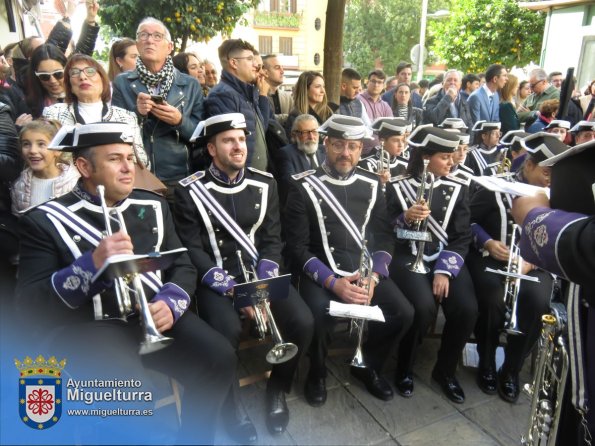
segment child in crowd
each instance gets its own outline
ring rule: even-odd
[[[76,167],[67,160],[63,159],[61,151],[48,150],[48,146],[60,127],[57,121],[38,119],[25,124],[20,132],[19,141],[22,155],[27,166],[21,174],[13,184],[11,189],[12,209],[13,214],[19,216],[24,210],[42,203],[52,198],[60,196],[72,190],[80,175]]]

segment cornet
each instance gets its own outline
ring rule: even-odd
[[[433,173],[428,172],[428,166],[430,161],[427,159],[423,159],[423,171],[421,176],[420,185],[417,191],[416,200],[416,204],[426,204],[430,208],[433,192],[435,178]],[[417,247],[417,255],[415,261],[406,265],[411,272],[425,274],[429,272],[430,268],[424,264],[423,259],[424,250],[426,241],[424,240],[419,240]],[[428,218],[422,221],[416,221],[415,231],[425,233],[427,232]],[[424,198],[427,181],[429,180],[429,188],[427,200]]]
[[[372,279],[373,265],[372,259],[368,252],[366,247],[367,241],[363,240],[360,256],[359,271],[359,277],[357,285],[365,290],[369,298],[370,290],[370,283]],[[361,319],[357,318],[351,320],[351,330],[357,329],[357,341],[355,353],[350,365],[355,367],[362,368],[368,367],[367,366],[364,361],[362,348],[364,331],[366,323],[366,319]],[[366,304],[369,305],[369,299]]]
[[[257,296],[257,302],[253,307],[255,315],[255,319],[260,339],[264,339],[267,332],[267,322],[270,327],[271,333],[275,344],[267,354],[266,357],[267,362],[274,364],[284,363],[292,359],[298,353],[298,347],[292,343],[285,343],[281,336],[271,311],[268,299],[269,294],[267,290],[259,290]],[[243,275],[246,282],[259,280],[253,267],[250,272],[245,266],[242,257],[242,253],[239,249],[236,253],[238,258]]]
[[[141,321],[143,328],[143,340],[140,347],[139,354],[143,355],[157,351],[167,346],[173,342],[173,338],[166,337],[159,333],[152,318],[140,276],[138,273],[131,273],[126,276],[115,279],[115,287],[116,297],[120,311],[120,318],[126,321],[127,316],[132,312],[132,305],[130,295],[131,291],[136,297],[136,302],[139,306],[140,310]],[[100,198],[101,206],[105,222],[106,235],[112,235],[110,210],[107,206],[105,199],[105,187],[102,185],[97,185],[97,193]],[[121,230],[125,232],[125,227],[122,215],[118,209],[111,210],[115,214]]]
[[[517,306],[519,293],[522,279],[534,282],[539,282],[539,278],[522,274],[523,260],[520,254],[520,248],[516,238],[519,231],[519,227],[516,223],[512,227],[512,231],[508,261],[506,270],[497,270],[490,268],[485,268],[486,271],[502,275],[505,277],[505,285],[503,298],[506,308],[504,331],[509,334],[514,335],[519,335],[524,334],[519,330],[517,316]]]

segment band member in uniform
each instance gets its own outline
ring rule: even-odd
[[[370,155],[360,160],[359,166],[371,172],[378,174],[383,185],[387,183],[391,177],[401,175],[406,170],[407,164],[407,160],[402,156],[407,148],[406,136],[411,132],[412,126],[405,119],[390,117],[382,117],[375,120],[372,126],[373,132],[377,134],[380,142],[380,146],[375,147]]]
[[[425,274],[411,271],[410,266],[417,259],[418,247],[420,243],[397,237],[395,252],[390,268],[390,275],[415,309],[415,317],[411,327],[399,344],[397,367],[397,389],[402,396],[409,397],[414,393],[413,368],[419,344],[428,331],[437,314],[437,304],[441,304],[446,318],[438,357],[432,373],[433,379],[437,381],[448,398],[457,403],[464,403],[465,395],[455,376],[458,359],[473,329],[477,315],[477,304],[470,275],[464,262],[471,239],[468,200],[468,187],[455,179],[447,178],[452,167],[452,154],[459,144],[459,137],[454,133],[428,125],[418,127],[409,138],[411,156],[406,175],[392,179],[387,189],[387,203],[390,221],[401,230],[416,230],[418,223],[427,218],[427,230],[431,232],[432,242],[426,242],[422,257],[427,266]],[[432,192],[431,202],[427,203],[425,197],[418,202],[418,189],[427,178],[421,178],[425,160],[430,160],[426,170],[434,175],[435,181],[424,186],[427,193]]]
[[[571,128],[570,131],[574,139],[574,145],[580,145],[595,139],[595,121],[586,121],[582,120],[584,121],[580,121]]]
[[[282,249],[277,185],[271,174],[247,167],[246,122],[243,114],[232,113],[213,116],[199,124],[193,138],[197,137],[197,144],[206,146],[212,160],[209,170],[197,172],[182,181],[175,192],[176,204],[174,213],[177,229],[184,244],[189,250],[190,257],[198,272],[199,283],[196,298],[199,315],[226,337],[236,351],[240,343],[241,325],[239,315],[234,307],[231,295],[234,285],[245,281],[237,251],[241,251],[243,263],[248,266],[255,265],[257,277],[263,279],[278,275]],[[311,341],[313,321],[310,311],[294,288],[290,287],[289,295],[285,298],[271,299],[270,305],[277,325],[284,339],[297,345],[299,352],[293,359],[273,366],[266,392],[266,422],[271,433],[283,433],[290,418],[284,394],[289,392],[301,353],[307,349]],[[239,397],[239,388],[236,383],[224,406],[226,427],[231,437],[241,443],[257,441],[257,433],[251,421],[244,412]],[[240,310],[247,318],[254,319],[254,308],[250,306]]]
[[[540,334],[542,315],[548,313],[552,288],[552,275],[528,262],[522,262],[521,274],[537,278],[539,282],[522,280],[518,288],[516,317],[517,323],[515,327],[508,327],[517,333],[507,335],[504,363],[496,376],[496,349],[499,344],[500,333],[505,327],[506,312],[513,309],[506,306],[513,302],[505,302],[505,282],[502,275],[484,271],[488,267],[497,270],[506,270],[509,261],[517,262],[519,233],[513,235],[513,222],[510,212],[513,196],[480,188],[473,196],[470,203],[473,239],[473,243],[467,258],[467,262],[474,283],[479,306],[479,316],[475,330],[479,360],[477,380],[480,389],[488,394],[498,393],[505,401],[516,402],[519,395],[519,374],[525,358],[529,354]],[[528,153],[523,165],[517,173],[515,180],[541,187],[549,186],[549,168],[537,166],[540,162],[569,148],[553,135],[538,133],[525,138],[525,143]],[[510,245],[514,236],[515,246]],[[515,323],[509,319],[508,324]]]
[[[384,249],[392,245],[393,236],[387,219],[384,195],[377,176],[357,167],[361,155],[364,138],[369,138],[369,131],[359,118],[334,115],[318,130],[325,133],[326,160],[319,168],[295,175],[289,190],[287,205],[284,214],[284,230],[286,235],[288,256],[292,263],[298,290],[312,311],[315,323],[314,337],[309,351],[310,367],[305,386],[305,398],[311,406],[319,406],[325,403],[327,394],[325,383],[327,350],[335,320],[328,314],[329,302],[333,300],[350,304],[365,304],[378,305],[384,314],[385,323],[368,321],[368,337],[362,348],[366,368],[351,367],[351,374],[363,382],[370,393],[379,399],[388,400],[394,396],[391,386],[380,374],[395,339],[409,328],[413,315],[412,307],[388,275],[388,267],[392,256]],[[371,256],[373,263],[372,272],[358,284],[363,239],[368,241],[366,257]]]
[[[595,264],[595,140],[576,146],[557,156],[546,160],[542,164],[552,166],[551,197],[549,201],[545,195],[517,198],[513,205],[512,213],[517,223],[522,224],[521,255],[530,261],[568,280],[565,296],[568,316],[566,340],[570,357],[569,377],[563,399],[562,416],[557,437],[564,444],[587,446],[595,433],[595,413],[593,406],[595,399],[595,282],[594,274]]]
[[[91,280],[109,257],[120,254],[142,254],[181,248],[168,206],[161,197],[151,192],[133,189],[135,170],[134,166],[133,135],[128,125],[120,123],[96,123],[73,128],[62,127],[49,148],[73,151],[74,162],[82,175],[72,192],[38,206],[20,219],[21,233],[20,261],[17,289],[17,307],[25,309],[29,322],[32,313],[50,325],[62,329],[57,334],[45,330],[38,340],[55,339],[57,347],[70,349],[72,363],[86,364],[96,377],[108,372],[106,367],[113,366],[116,372],[128,378],[144,366],[161,371],[174,378],[184,386],[181,418],[182,424],[179,441],[203,444],[213,442],[215,426],[219,410],[234,378],[229,369],[236,367],[236,358],[225,339],[191,312],[187,311],[196,284],[196,273],[186,253],[179,256],[170,267],[163,270],[143,274],[141,279],[151,313],[143,315],[152,319],[158,332],[175,340],[168,347],[141,357],[137,353],[141,329],[138,312],[133,309],[122,314],[118,310],[113,281]],[[105,186],[105,206],[121,213],[122,218],[109,223],[114,234],[102,237],[106,227],[106,218],[98,191],[100,185]],[[161,426],[156,418],[151,426]]]
[[[510,171],[513,173],[518,171],[524,160],[527,152],[524,143],[524,139],[531,134],[521,130],[510,130],[500,139],[500,143],[508,153],[505,156],[511,160]]]
[[[544,127],[543,131],[547,133],[555,134],[560,140],[560,141],[565,142],[567,135],[571,127],[571,122],[564,120],[553,119],[548,125]]]
[[[473,170],[465,165],[469,147],[470,136],[467,132],[467,127],[462,119],[458,118],[446,118],[440,125],[441,128],[454,133],[459,137],[459,144],[457,148],[453,153],[452,157],[453,161],[453,165],[451,169],[451,176],[459,179],[469,185],[471,175],[473,177]]]
[[[466,165],[473,170],[474,175],[478,176],[495,173],[488,170],[488,167],[498,164],[501,160],[501,152],[498,147],[498,143],[501,135],[500,129],[501,125],[500,122],[477,121],[472,129],[473,133],[473,141],[474,145],[469,149],[469,155],[466,161]]]

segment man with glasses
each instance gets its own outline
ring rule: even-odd
[[[413,317],[412,307],[388,275],[394,238],[388,219],[384,195],[377,176],[357,167],[361,155],[364,139],[369,138],[369,130],[360,118],[334,115],[319,130],[325,132],[326,160],[317,169],[294,175],[290,187],[284,217],[284,226],[287,254],[291,260],[298,290],[312,311],[314,318],[314,337],[309,351],[310,367],[305,386],[305,398],[311,406],[322,406],[327,398],[325,381],[327,373],[326,362],[328,346],[335,322],[328,312],[330,302],[334,300],[342,303],[380,306],[386,322],[368,322],[368,337],[362,346],[364,367],[351,366],[351,374],[362,382],[372,395],[386,401],[394,398],[391,386],[380,373],[396,339],[409,328]],[[372,263],[364,278],[360,276],[360,263]]]
[[[112,105],[135,112],[139,117],[142,128],[143,143],[155,174],[168,188],[167,197],[170,202],[173,198],[173,189],[178,181],[189,174],[189,140],[199,122],[203,117],[203,95],[200,85],[196,79],[180,72],[174,67],[170,54],[173,48],[170,33],[162,22],[154,18],[147,18],[142,20],[137,29],[137,46],[139,53],[135,70],[123,73],[114,80]]]
[[[325,150],[323,145],[319,143],[318,122],[314,116],[307,114],[303,114],[296,117],[291,129],[291,135],[292,143],[281,148],[279,152],[279,180],[281,203],[283,206],[287,193],[287,188],[292,175],[313,169],[317,169],[324,161],[325,157]]]
[[[560,99],[560,90],[549,83],[547,73],[542,68],[536,68],[529,73],[529,82],[532,92],[526,99],[524,103],[520,106],[517,112],[520,121],[530,125],[538,116],[539,106],[543,101],[551,99]]]
[[[266,142],[265,135],[270,119],[274,119],[270,109],[270,104],[267,96],[270,88],[263,76],[259,76],[258,62],[255,58],[257,51],[251,44],[241,39],[230,39],[223,42],[218,51],[219,57],[223,70],[220,81],[210,92],[206,100],[206,117],[229,113],[242,113],[245,117],[249,134],[247,138],[248,153],[247,166],[266,171],[269,166],[269,155]]]
[[[217,71],[213,63],[205,59],[204,63],[205,79],[206,79],[205,83],[209,90],[213,88],[218,82],[217,75]]]
[[[392,109],[388,103],[380,97],[381,96],[386,78],[386,75],[383,70],[378,69],[368,73],[368,81],[366,90],[356,96],[359,99],[363,105],[369,119],[373,122],[382,117],[393,117]],[[373,135],[373,141],[364,141],[364,151],[368,152],[378,145],[379,141],[377,135]]]
[[[448,71],[444,74],[443,87],[437,95],[427,100],[423,114],[423,124],[431,123],[435,126],[440,126],[446,119],[460,119],[464,122],[465,130],[472,127],[474,123],[467,100],[462,93],[461,87],[462,83],[462,72],[453,69]]]

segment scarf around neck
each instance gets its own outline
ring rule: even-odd
[[[137,58],[136,65],[136,69],[139,75],[141,83],[146,86],[149,91],[161,84],[161,88],[159,94],[166,98],[169,91],[173,83],[174,75],[174,65],[171,56],[168,56],[163,67],[159,72],[155,73],[150,72],[143,62],[141,58]]]

